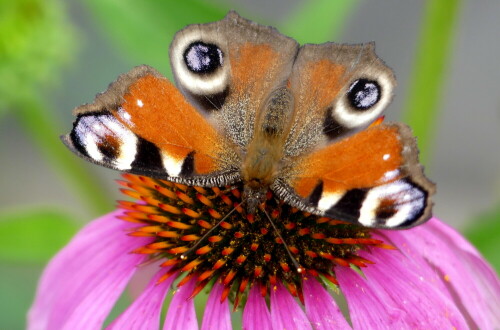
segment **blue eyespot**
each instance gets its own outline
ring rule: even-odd
[[[352,83],[347,93],[347,97],[351,105],[354,109],[363,111],[368,109],[372,107],[380,101],[381,95],[381,90],[380,86],[376,81],[365,79],[359,79]]]
[[[223,53],[220,48],[213,44],[206,43],[199,41],[197,41],[190,44],[186,49],[184,53],[184,60],[187,67],[191,72],[199,74],[207,74],[212,73],[216,70],[223,65]]]

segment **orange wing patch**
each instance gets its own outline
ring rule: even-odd
[[[186,101],[181,93],[168,80],[151,75],[145,75],[130,85],[128,92],[124,97],[125,101],[119,109],[114,114],[125,126],[141,137],[155,144],[168,158],[170,162],[179,164],[194,150],[194,169],[197,174],[207,174],[215,171],[220,167],[221,155],[229,148],[218,132]]]
[[[372,187],[399,179],[402,175],[399,170],[404,162],[402,154],[403,146],[398,133],[398,127],[390,125],[379,125],[367,129],[302,158],[299,162],[298,174],[292,184],[298,194],[304,198],[308,197],[319,181],[323,181],[323,192],[341,193],[351,189]]]
[[[369,227],[382,228],[410,228],[431,218],[432,206],[431,196],[435,193],[435,186],[422,174],[422,168],[418,162],[418,150],[410,129],[402,124],[374,125],[365,130],[296,160],[296,169],[287,183],[295,192],[299,199],[294,199],[294,194],[287,194],[286,188],[276,191],[295,205],[309,210],[313,213],[356,223]]]
[[[342,87],[344,82],[341,79],[345,72],[345,67],[342,65],[334,63],[327,59],[323,59],[315,62],[311,62],[309,66],[303,70],[298,78],[300,82],[297,93],[304,96],[299,99],[298,109],[309,109],[313,106],[319,109],[323,109],[330,104]],[[304,90],[310,91],[314,91],[314,93],[308,93]],[[310,88],[314,83],[314,89]]]
[[[251,90],[254,92],[262,91],[262,86],[267,83],[267,79],[266,75],[273,73],[276,67],[280,65],[278,59],[280,58],[279,53],[272,49],[271,45],[263,44],[257,44],[245,43],[235,54],[231,54],[231,63],[233,78],[234,88],[241,93]]]

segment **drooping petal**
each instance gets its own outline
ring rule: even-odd
[[[292,296],[280,282],[271,288],[270,301],[271,299],[271,320],[273,329],[312,329],[310,322],[302,309]]]
[[[248,294],[248,298],[247,302],[243,311],[243,329],[248,330],[271,330],[271,314],[268,309],[266,304],[266,300],[260,293],[259,288],[259,284],[254,283]]]
[[[363,251],[359,255],[376,263],[363,269],[367,284],[375,292],[383,291],[398,307],[403,313],[401,319],[407,328],[418,329],[444,329],[448,328],[459,329],[468,329],[467,323],[452,299],[443,288],[435,283],[440,281],[430,271],[430,267],[425,271],[424,267],[420,267],[410,260],[399,251],[391,250],[375,249],[370,253]]]
[[[243,329],[248,330],[272,330],[271,322],[271,318],[269,310],[266,304],[265,298],[261,295],[259,291],[258,284],[254,284],[250,290],[249,294],[243,313],[243,320],[242,318]]]
[[[190,281],[176,290],[169,307],[166,317],[163,329],[166,330],[176,329],[181,330],[191,330],[198,329],[198,325],[194,305],[194,299],[190,298],[194,288],[197,283],[196,279],[191,279]]]
[[[218,282],[216,282],[213,287],[210,293],[205,310],[202,322],[201,330],[228,330],[232,329],[230,312],[228,304],[228,299],[226,299],[221,303],[220,299],[224,288],[224,286]]]
[[[335,267],[335,273],[340,287],[347,301],[352,324],[354,329],[389,329],[387,328],[404,329],[404,312],[392,300],[385,292],[380,290],[376,291],[371,288],[369,283],[352,269],[345,267]]]
[[[314,278],[304,279],[303,286],[304,301],[306,310],[306,314],[315,329],[352,329],[341,312],[335,301],[328,291]]]
[[[131,298],[131,302],[138,298],[151,282],[152,278],[157,275],[161,268],[163,268],[161,265],[167,260],[163,258],[156,260],[149,260],[145,263],[140,266],[132,278],[131,278],[127,287],[127,293]],[[177,277],[173,275],[174,279]]]
[[[100,328],[108,314],[136,269],[136,266],[145,260],[145,256],[129,253],[134,249],[150,242],[150,238],[141,238],[126,236],[126,231],[138,225],[116,219],[124,211],[115,211],[88,224],[73,238],[69,244],[52,259],[46,268],[41,278],[34,302],[30,310],[28,318],[28,329],[81,329]]]
[[[157,272],[143,292],[109,327],[110,330],[128,329],[147,330],[160,328],[160,317],[162,305],[170,286],[176,277],[172,276],[166,280],[158,284],[158,280],[171,268],[169,267]]]
[[[432,268],[436,269],[443,286],[449,290],[450,296],[456,297],[456,302],[472,327],[483,329],[500,328],[500,281],[491,268],[484,260],[476,249],[454,230],[437,219],[433,218],[423,225],[408,231],[404,231],[397,235],[393,233],[384,233],[391,240],[400,247],[402,251],[414,260],[421,258]]]

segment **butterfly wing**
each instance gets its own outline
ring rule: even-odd
[[[177,33],[170,47],[171,64],[179,90],[155,70],[146,66],[141,66],[123,75],[92,103],[76,109],[77,118],[71,133],[63,137],[65,144],[74,152],[90,161],[113,169],[160,178],[186,184],[206,186],[218,186],[230,184],[240,180],[241,159],[252,136],[255,115],[270,90],[283,83],[290,72],[298,47],[295,41],[279,34],[273,28],[261,26],[240,17],[231,11],[225,19],[213,23],[189,26]]]
[[[286,84],[299,48],[297,42],[279,33],[273,28],[260,25],[243,18],[234,12],[229,12],[223,21],[208,24],[191,25],[177,33],[170,47],[171,63],[177,85],[187,98],[234,143],[241,148],[242,154],[246,153],[247,146],[254,136],[256,118],[263,107],[268,97],[273,91]],[[217,69],[212,69],[209,65],[202,69],[195,55],[204,49],[208,52],[211,50],[223,57],[224,65]]]
[[[140,66],[119,77],[117,81],[110,85],[107,91],[97,96],[94,103],[79,107],[75,110],[76,118],[72,132],[62,139],[71,150],[90,161],[113,169],[186,183],[191,182],[198,185],[223,184],[236,180],[238,175],[238,157],[233,146],[195,109],[171,83],[151,67]]]
[[[425,221],[430,217],[432,204],[430,197],[434,191],[434,185],[426,179],[418,162],[418,150],[410,129],[402,124],[373,125],[391,100],[395,81],[392,71],[375,55],[374,44],[348,45],[330,43],[321,45],[306,45],[300,49],[290,78],[290,85],[296,100],[293,122],[285,147],[285,159],[281,176],[275,183],[272,188],[279,197],[302,210],[371,227],[386,228],[404,228],[413,226]]]
[[[274,189],[278,195],[293,205],[313,213],[356,223],[369,227],[386,228],[408,228],[419,224],[429,219],[431,215],[432,203],[430,198],[435,190],[434,184],[423,175],[422,167],[418,162],[418,152],[415,140],[410,129],[404,124],[385,124],[371,127],[298,159],[290,168],[286,181],[278,181]]]
[[[285,147],[285,155],[289,157],[297,156],[338,140],[355,133],[367,127],[380,116],[391,100],[396,82],[392,71],[375,55],[373,43],[356,45],[327,43],[319,45],[306,45],[300,48],[290,78],[290,88],[294,96],[295,102],[294,116],[291,129]]]

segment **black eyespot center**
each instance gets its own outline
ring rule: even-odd
[[[381,95],[381,88],[377,81],[362,78],[353,82],[349,88],[347,95],[348,100],[351,106],[356,110],[367,110],[372,107],[380,101]]]
[[[207,74],[212,73],[220,67],[222,67],[223,63],[224,55],[221,49],[217,45],[203,42],[201,41],[195,41],[190,44],[186,49],[183,55],[185,64],[190,71],[194,73],[201,74]]]

